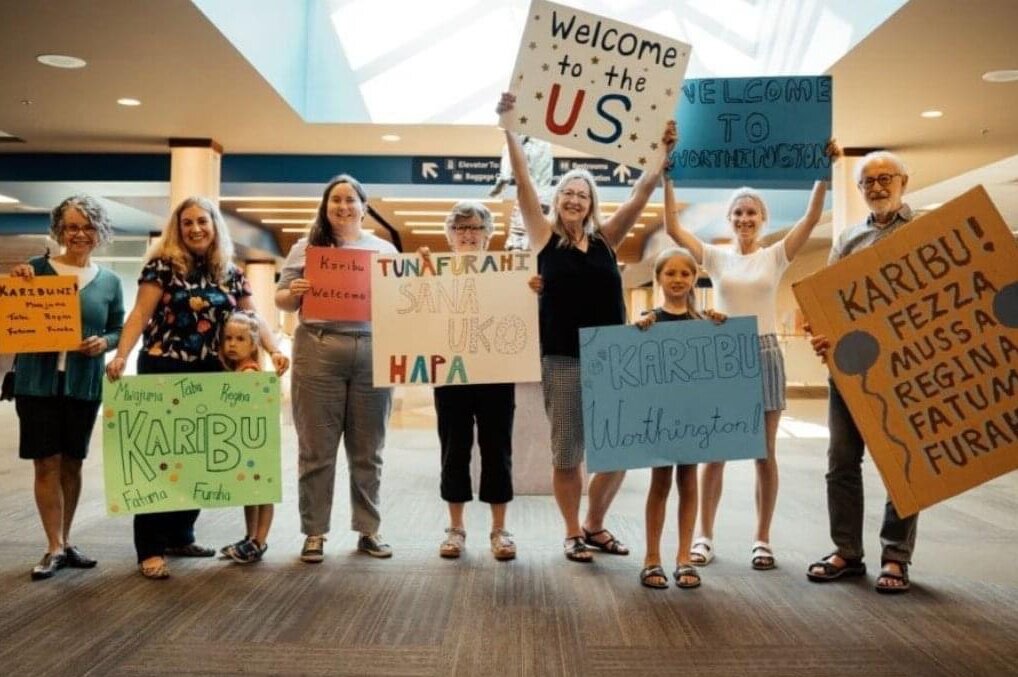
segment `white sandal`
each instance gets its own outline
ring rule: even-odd
[[[699,537],[694,540],[691,549],[691,563],[695,566],[707,566],[714,558],[714,548],[712,540],[706,537]]]
[[[776,568],[776,563],[773,552],[769,543],[761,541],[756,541],[753,545],[751,553],[752,556],[751,563],[752,568],[756,570],[770,570]]]

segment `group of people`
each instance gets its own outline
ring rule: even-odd
[[[762,196],[747,187],[734,193],[726,210],[735,245],[728,249],[703,242],[679,224],[668,167],[677,132],[669,122],[657,151],[624,203],[602,221],[595,179],[585,170],[572,170],[559,179],[546,214],[520,138],[506,130],[507,153],[516,181],[519,213],[540,274],[530,285],[539,296],[542,389],[550,427],[553,492],[564,526],[563,554],[571,562],[591,562],[596,552],[626,556],[630,549],[605,527],[608,511],[624,479],[624,471],[592,474],[586,512],[580,519],[584,461],[578,331],[585,327],[625,324],[625,305],[616,252],[660,182],[664,186],[666,231],[678,245],[659,254],[653,269],[665,300],[636,323],[640,330],[658,322],[756,314],[759,327],[767,455],[756,462],[757,528],[749,559],[754,570],[777,566],[769,534],[778,491],[776,435],[785,400],[784,364],[776,336],[776,292],[781,276],[821,218],[825,184],[815,183],[805,214],[782,239],[765,247],[760,242],[768,212]],[[263,319],[256,315],[245,274],[233,264],[233,247],[218,206],[203,197],[189,198],[175,208],[162,234],[145,258],[135,304],[125,322],[121,286],[115,274],[91,262],[91,253],[113,235],[108,216],[96,200],[78,194],[53,209],[51,231],[63,253],[36,258],[13,269],[15,276],[76,275],[79,283],[84,340],[75,352],[18,355],[15,371],[15,393],[20,426],[20,455],[35,463],[35,496],[48,547],[32,578],[48,578],[63,566],[92,567],[96,562],[71,543],[70,531],[81,487],[81,468],[100,402],[103,376],[116,381],[140,337],[137,373],[179,373],[257,370],[261,347],[279,375],[291,366]],[[371,322],[318,320],[302,314],[302,299],[312,286],[304,273],[307,246],[327,246],[395,253],[393,245],[362,228],[368,197],[356,178],[340,174],[327,185],[309,232],[289,252],[274,295],[277,308],[300,314],[293,340],[292,404],[298,443],[298,487],[304,563],[323,562],[332,509],[338,449],[342,440],[348,467],[352,530],[358,533],[357,550],[378,558],[391,557],[392,549],[380,535],[379,501],[386,430],[392,402],[391,388],[373,386]],[[517,547],[506,525],[506,510],[513,497],[512,469],[513,383],[436,387],[434,396],[441,453],[440,496],[448,505],[449,523],[438,551],[443,558],[460,557],[466,546],[464,507],[473,497],[469,468],[475,430],[481,457],[480,500],[491,505],[489,545],[495,560],[514,559]],[[650,588],[669,587],[659,548],[672,477],[679,490],[679,540],[674,579],[680,589],[700,586],[700,570],[715,558],[714,529],[725,464],[708,463],[697,478],[697,466],[654,468],[646,506],[646,553],[639,581]],[[828,502],[834,551],[808,567],[810,581],[827,582],[864,573],[862,535],[862,438],[835,386],[830,384]],[[865,222],[843,232],[832,247],[831,262],[873,244],[912,218],[902,198],[908,177],[904,165],[891,153],[873,153],[859,164],[858,186],[871,212]],[[197,544],[193,529],[199,510],[135,515],[133,534],[140,572],[149,579],[167,578],[167,556],[213,557],[217,551]],[[899,517],[888,501],[884,520],[878,592],[906,592],[917,519]],[[493,231],[491,214],[480,202],[458,202],[446,219],[446,236],[454,253],[486,249]],[[258,561],[266,551],[273,512],[271,505],[245,507],[245,536],[219,552],[242,563]],[[714,280],[716,310],[699,310],[693,290],[701,267]],[[824,358],[830,346],[825,336],[812,336],[813,349]],[[511,111],[515,97],[503,94],[497,112]],[[103,372],[104,354],[116,351]]]

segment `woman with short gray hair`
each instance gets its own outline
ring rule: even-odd
[[[122,288],[117,274],[90,261],[93,250],[112,240],[112,227],[106,211],[98,201],[88,195],[76,195],[66,199],[51,212],[50,234],[64,251],[54,257],[46,253],[14,268],[11,274],[30,280],[36,276],[67,275],[77,278],[83,339],[74,351],[19,354],[16,359],[14,392],[19,423],[19,457],[33,460],[35,473],[34,495],[48,544],[46,553],[30,574],[33,580],[48,579],[63,567],[92,568],[97,563],[70,542],[70,532],[81,489],[81,469],[101,401],[104,354],[117,346],[124,320]]]
[[[480,482],[478,496],[481,501],[490,505],[492,521],[489,536],[489,545],[494,558],[500,561],[512,560],[516,555],[516,545],[505,526],[506,509],[513,496],[511,467],[512,439],[515,404],[515,385],[511,383],[483,383],[434,387],[434,399],[441,450],[441,498],[447,502],[450,521],[438,553],[445,558],[459,558],[465,547],[466,534],[463,515],[466,502],[473,500],[470,466],[475,424],[481,462]],[[446,236],[454,254],[484,251],[494,230],[490,211],[480,202],[462,201],[455,204],[445,221]],[[421,256],[427,256],[431,253],[422,247]]]

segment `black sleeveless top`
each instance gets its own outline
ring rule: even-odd
[[[587,253],[573,247],[557,247],[561,237],[553,232],[551,237],[538,256],[538,271],[544,281],[539,303],[541,355],[555,355],[579,357],[579,329],[585,327],[625,324],[625,311],[621,278],[614,251],[599,233],[589,237]]]

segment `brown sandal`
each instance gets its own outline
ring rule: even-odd
[[[165,559],[160,558],[157,562],[148,564],[143,563],[139,563],[139,570],[144,577],[154,580],[164,580],[170,578],[170,573],[167,567]]]
[[[584,536],[584,541],[587,546],[598,549],[605,553],[617,555],[628,555],[630,552],[628,547],[616,539],[612,533],[605,528],[595,532],[582,528]],[[607,540],[599,541],[593,537],[607,534]]]

